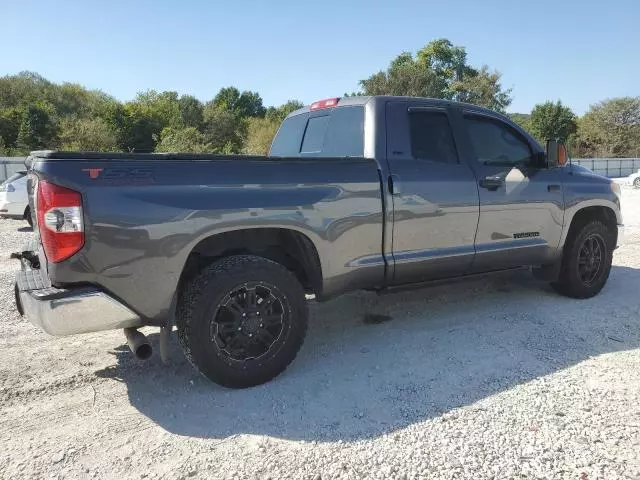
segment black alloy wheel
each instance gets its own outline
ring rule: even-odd
[[[216,310],[211,325],[211,339],[232,362],[242,362],[259,359],[269,352],[279,339],[283,330],[284,310],[281,295],[275,286],[260,282],[254,282],[242,286],[226,295]]]
[[[585,286],[591,286],[593,283],[603,271],[604,261],[605,243],[603,238],[599,235],[595,233],[585,238],[579,250],[578,267],[578,275]]]

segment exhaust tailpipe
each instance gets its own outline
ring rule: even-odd
[[[141,360],[146,360],[150,358],[152,354],[152,347],[146,336],[140,332],[135,328],[125,328],[124,332],[129,348],[136,357]]]

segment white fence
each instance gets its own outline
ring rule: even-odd
[[[24,162],[27,157],[0,157],[0,183],[8,178],[8,177],[21,170],[26,170]]]
[[[572,163],[579,164],[590,169],[595,173],[612,178],[625,177],[639,170],[640,168],[640,158],[587,158],[585,159],[572,159]]]

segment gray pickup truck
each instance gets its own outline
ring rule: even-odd
[[[382,96],[325,99],[289,114],[279,129],[268,157],[168,154],[33,152],[28,160],[30,205],[36,231],[32,243],[17,255],[23,265],[16,282],[16,306],[29,320],[53,336],[123,328],[133,351],[144,357],[152,351],[137,327],[158,326],[164,335],[175,326],[186,356],[207,378],[228,387],[246,387],[264,383],[282,372],[298,353],[307,330],[307,297],[313,294],[319,302],[356,289],[380,291],[526,267],[561,294],[579,299],[596,295],[606,284],[622,224],[619,187],[608,179],[566,162],[564,145],[549,141],[545,152],[534,139],[505,116],[475,106],[432,99]]]

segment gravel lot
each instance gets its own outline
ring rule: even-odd
[[[420,478],[490,479],[495,478],[595,479],[640,478],[640,190],[623,189],[627,244],[616,252],[610,281],[598,297],[583,302],[560,297],[525,273],[386,296],[358,293],[311,307],[310,334],[298,358],[284,374],[267,385],[243,391],[225,390],[196,375],[182,356],[175,338],[171,340],[172,357],[169,365],[162,365],[157,354],[147,363],[137,362],[126,348],[121,331],[62,338],[49,337],[21,319],[14,310],[12,284],[17,263],[7,259],[10,252],[18,250],[31,234],[21,221],[0,221],[0,478],[245,478],[249,479]],[[390,316],[390,320],[373,324],[362,321],[368,313]],[[157,330],[147,329],[154,344],[158,344]]]

